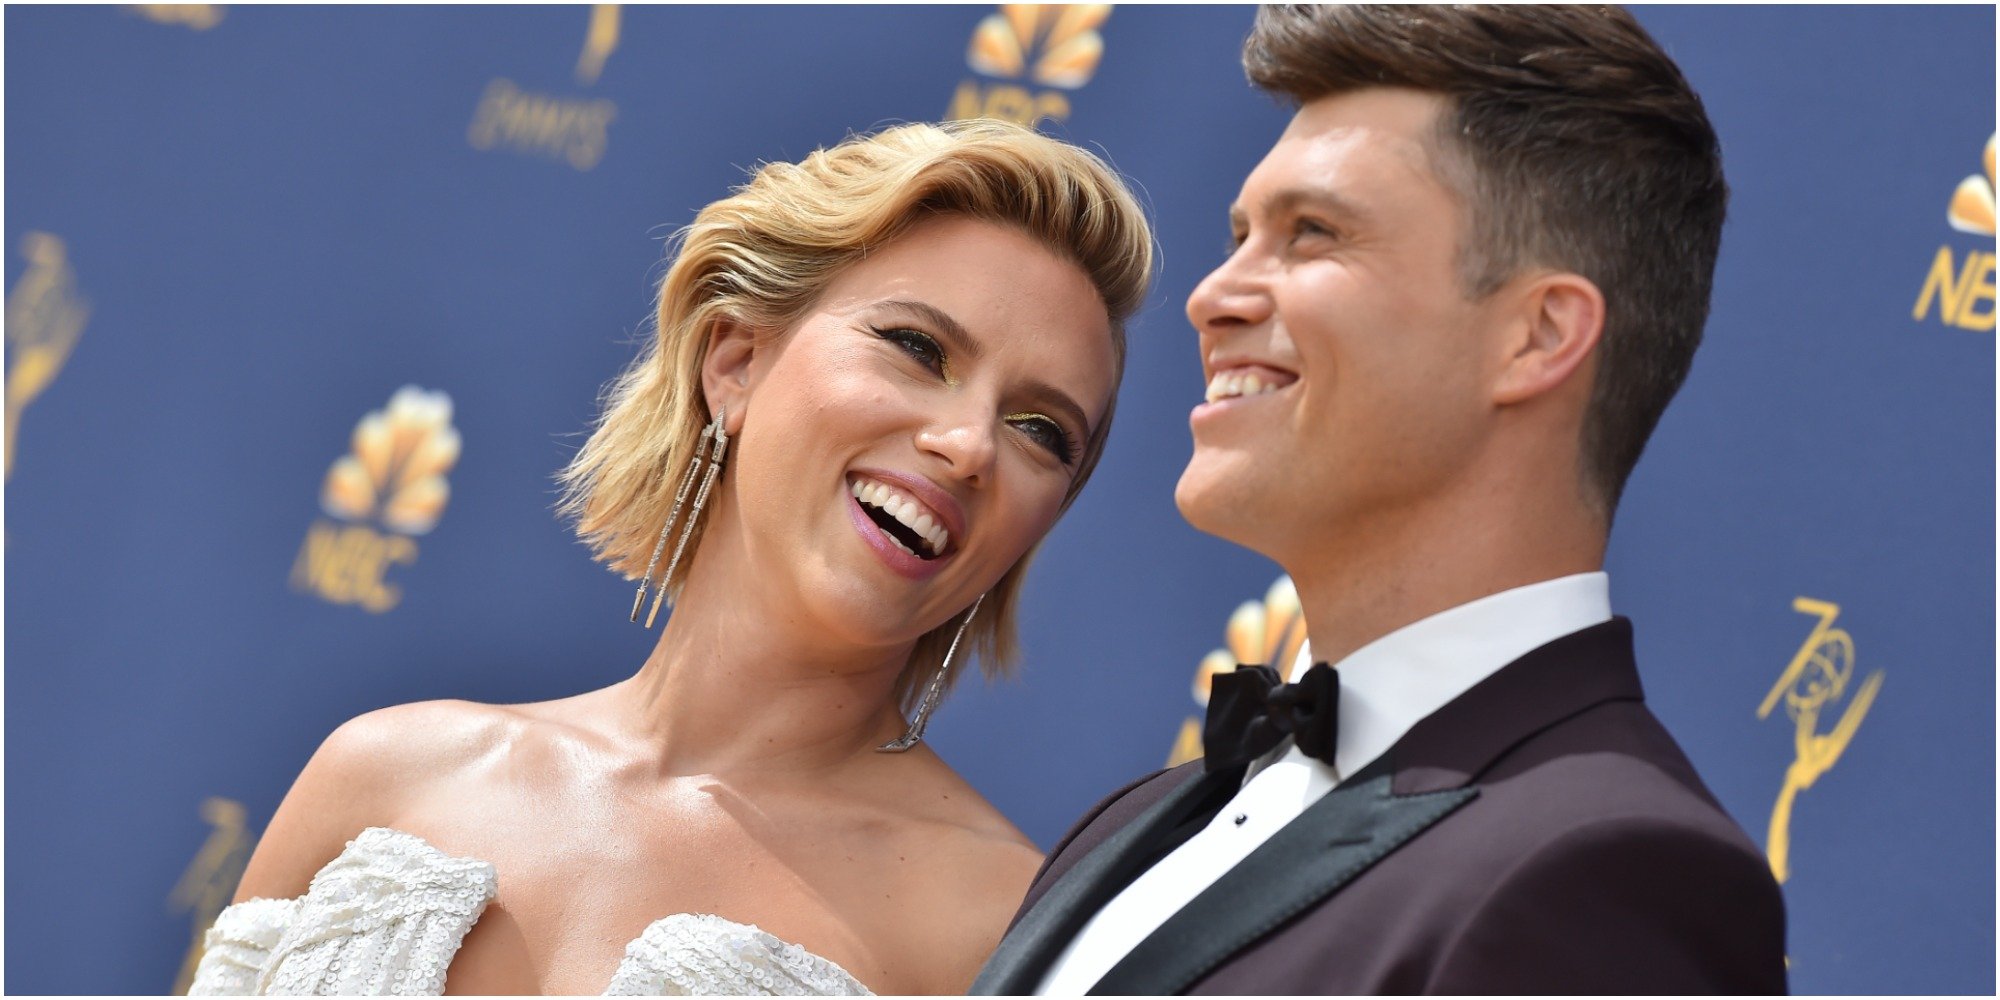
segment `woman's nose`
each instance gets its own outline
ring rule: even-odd
[[[994,421],[989,411],[983,415],[966,406],[927,424],[919,433],[916,442],[919,450],[941,459],[948,475],[974,486],[982,486],[990,475],[997,456],[998,444],[995,435]]]

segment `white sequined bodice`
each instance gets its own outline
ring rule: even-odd
[[[447,968],[463,940],[497,890],[496,872],[486,861],[448,856],[416,836],[384,828],[369,828],[315,876],[306,895],[286,900],[254,899],[226,907],[212,926],[189,995],[441,995]],[[864,986],[836,964],[754,927],[709,914],[682,913],[660,918],[629,944],[605,995],[871,995]]]

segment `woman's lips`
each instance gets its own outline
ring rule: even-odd
[[[851,470],[851,475],[863,481],[871,480],[884,484],[916,501],[931,514],[953,539],[963,538],[966,530],[964,514],[956,498],[926,478],[883,468],[865,467]]]
[[[911,580],[925,580],[935,575],[955,554],[955,550],[948,550],[936,558],[925,560],[908,551],[892,538],[863,511],[860,501],[843,489],[842,496],[846,501],[851,520],[864,541],[891,570]]]

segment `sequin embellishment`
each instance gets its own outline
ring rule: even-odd
[[[441,995],[450,961],[498,888],[494,867],[480,860],[449,856],[415,835],[380,827],[366,829],[315,877],[306,895],[290,900],[253,899],[225,908],[212,926],[189,995]],[[629,944],[606,995],[873,995],[837,964],[755,927],[708,914],[681,913],[659,919]]]

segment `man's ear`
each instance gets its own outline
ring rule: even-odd
[[[1601,339],[1605,315],[1604,298],[1595,284],[1581,275],[1564,272],[1539,275],[1525,282],[1513,295],[1515,322],[1505,357],[1493,386],[1493,401],[1499,405],[1513,405],[1537,398],[1572,382],[1579,369],[1586,368]]]
[[[740,430],[752,390],[752,362],[760,345],[755,330],[747,324],[725,315],[715,321],[708,333],[709,343],[702,362],[702,380],[704,397],[711,415],[725,408],[728,414],[726,432],[734,434]]]

